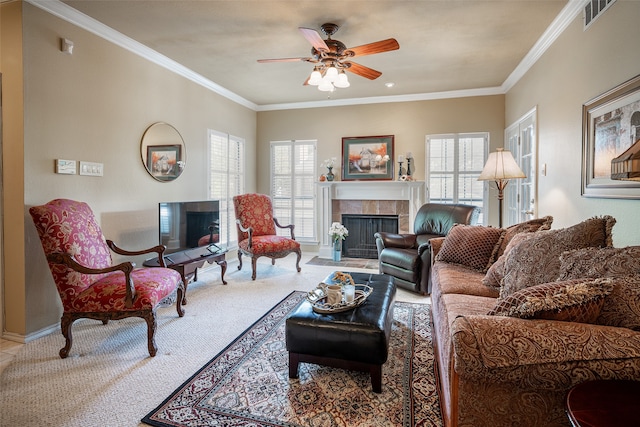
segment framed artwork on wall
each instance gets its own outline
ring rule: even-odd
[[[611,179],[611,161],[623,153],[640,138],[640,74],[626,82],[596,97],[583,105],[583,139],[582,162],[582,196],[598,198],[625,198],[636,199],[640,198],[640,182],[617,180]]]
[[[394,148],[394,135],[388,135],[384,136],[346,137],[342,138],[342,181],[357,180],[392,180],[394,176],[393,154]]]
[[[147,163],[149,171],[154,178],[160,180],[172,180],[181,174],[181,162],[178,160],[181,159],[181,145],[149,145],[147,148]]]

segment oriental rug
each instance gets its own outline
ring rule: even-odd
[[[430,305],[396,302],[388,359],[383,368],[382,394],[372,393],[369,374],[303,363],[299,367],[299,379],[288,379],[288,355],[285,345],[285,319],[305,297],[306,293],[295,291],[285,298],[184,383],[161,404],[142,419],[144,423],[154,426],[230,426],[255,427],[278,426],[294,427],[373,426],[387,427],[442,426],[434,372],[430,326]]]

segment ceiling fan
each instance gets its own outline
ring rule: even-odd
[[[387,39],[351,48],[347,48],[345,44],[330,37],[340,29],[338,25],[331,23],[326,23],[321,26],[322,32],[328,37],[325,41],[315,29],[299,27],[300,32],[312,44],[311,57],[306,57],[267,59],[259,59],[258,63],[281,62],[293,62],[302,61],[315,64],[313,72],[303,84],[317,86],[320,91],[333,91],[335,87],[344,88],[350,86],[345,71],[373,80],[383,74],[378,71],[351,61],[352,58],[395,50],[399,49],[399,43],[393,38]]]

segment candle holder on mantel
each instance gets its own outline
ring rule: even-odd
[[[407,177],[411,177],[412,173],[411,168],[411,162],[412,158],[411,157],[407,157],[406,159],[407,163],[407,169],[406,173]]]
[[[402,178],[405,173],[405,171],[403,167],[403,161],[399,161],[398,164],[399,162],[398,180],[402,180]]]

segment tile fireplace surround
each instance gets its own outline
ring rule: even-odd
[[[400,181],[335,181],[317,183],[319,192],[318,197],[320,225],[320,239],[319,258],[332,258],[332,248],[328,231],[332,222],[336,221],[341,222],[341,214],[399,215],[399,232],[408,233],[413,231],[413,222],[418,210],[425,202],[425,183],[421,181],[404,182]]]

